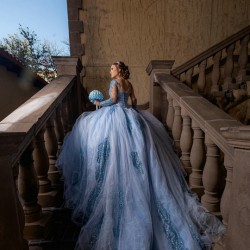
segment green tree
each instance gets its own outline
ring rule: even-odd
[[[64,50],[58,49],[57,44],[53,44],[48,41],[41,42],[38,38],[36,33],[34,31],[30,31],[28,27],[24,28],[19,24],[19,34],[14,34],[0,40],[0,47],[4,48],[8,52],[15,57],[23,64],[31,69],[35,73],[36,73],[43,78],[48,82],[49,82],[56,77],[56,68],[52,60],[52,56],[57,56],[62,54]]]

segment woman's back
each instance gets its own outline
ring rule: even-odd
[[[134,95],[133,87],[132,84],[127,80],[123,79],[120,81],[115,80],[117,88],[117,102],[118,104],[121,103],[126,106],[127,106],[127,103],[130,96],[131,98],[132,104],[134,100],[135,102],[136,100],[136,99]]]

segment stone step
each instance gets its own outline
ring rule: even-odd
[[[48,231],[46,236],[42,239],[35,239],[29,241],[29,250],[68,250],[74,249],[75,244],[77,240],[80,230],[80,228],[71,221],[71,210],[63,208],[47,208],[42,210],[52,213],[52,221],[51,226]]]

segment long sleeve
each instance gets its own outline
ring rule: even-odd
[[[117,99],[117,88],[114,87],[118,84],[117,83],[115,80],[112,80],[110,84],[109,91],[110,98],[101,102],[100,103],[101,106],[103,107],[112,105],[116,103]]]

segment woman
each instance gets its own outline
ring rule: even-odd
[[[58,166],[62,171],[64,176],[66,205],[73,209],[73,220],[82,227],[75,249],[118,250],[149,250],[154,249],[165,250],[187,250],[210,249],[213,242],[219,238],[224,231],[224,227],[218,219],[201,206],[196,196],[189,189],[185,181],[185,176],[178,157],[173,153],[172,142],[161,123],[149,113],[145,111],[136,111],[136,99],[132,84],[127,80],[130,74],[127,66],[122,62],[118,61],[111,66],[110,74],[112,79],[109,90],[110,99],[100,102],[95,100],[94,104],[103,107],[97,111],[84,113],[78,118],[71,132],[66,138],[58,160]],[[127,101],[130,96],[133,108],[129,108]]]

